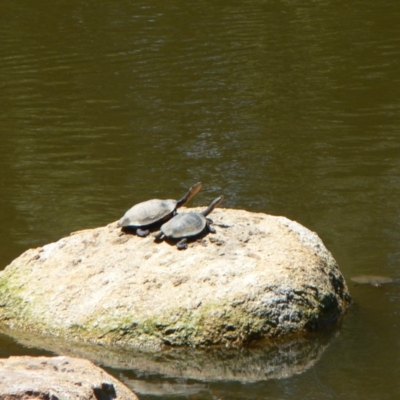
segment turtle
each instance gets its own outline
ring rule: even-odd
[[[205,218],[209,214],[222,202],[224,196],[219,196],[203,211],[199,213],[198,212],[178,213],[170,220],[162,225],[159,233],[155,235],[156,241],[161,241],[163,238],[180,239],[176,244],[178,249],[182,250],[187,248],[187,242],[188,238],[194,238],[200,235],[206,231],[216,233],[215,229],[211,226],[212,220]]]
[[[168,220],[176,214],[177,209],[185,204],[195,195],[199,192],[202,186],[202,182],[198,182],[190,188],[186,194],[181,199],[177,200],[168,199],[168,200],[153,199],[139,203],[130,208],[118,222],[118,226],[123,229],[135,231],[138,236],[145,237],[150,233],[151,228]]]

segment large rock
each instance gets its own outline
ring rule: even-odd
[[[104,400],[138,400],[137,396],[124,385],[89,361],[68,357],[11,357],[7,359],[0,359],[0,398],[13,400],[40,399],[47,399]]]
[[[115,222],[105,227],[77,232],[52,244],[27,251],[9,265],[0,275],[0,321],[12,327],[64,336],[71,339],[107,343],[118,343],[136,346],[183,345],[241,345],[255,340],[314,330],[337,319],[343,314],[350,302],[350,296],[344,279],[335,261],[316,234],[286,218],[229,209],[217,209],[211,214],[218,231],[190,244],[188,250],[180,251],[170,242],[155,243],[152,236],[143,238],[122,233]]]

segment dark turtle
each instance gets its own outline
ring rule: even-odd
[[[178,214],[161,226],[161,232],[156,235],[156,240],[158,241],[163,239],[164,237],[174,239],[182,239],[177,242],[178,249],[187,249],[187,238],[194,238],[200,235],[206,231],[215,233],[215,229],[209,225],[213,222],[205,217],[212,212],[223,200],[223,196],[220,196],[213,201],[203,212],[199,213],[195,212],[191,212]]]
[[[194,195],[198,193],[202,186],[202,182],[198,182],[190,188],[186,194],[180,200],[166,200],[154,199],[142,202],[135,205],[125,213],[125,215],[119,220],[118,225],[123,228],[136,231],[137,235],[144,237],[148,235],[151,227],[166,221],[170,219],[176,213],[176,209],[182,206],[190,200]]]

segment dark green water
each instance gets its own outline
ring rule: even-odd
[[[334,339],[316,361],[296,375],[248,383],[216,376],[200,383],[192,379],[192,389],[186,390],[186,379],[103,364],[134,388],[138,380],[146,387],[139,392],[140,399],[394,399],[400,396],[400,286],[390,285],[377,288],[352,285],[349,277],[364,274],[385,275],[400,279],[400,4],[397,0],[315,1],[160,1],[28,0],[0,0],[0,270],[26,249],[54,241],[75,230],[103,225],[118,219],[135,202],[154,197],[180,197],[193,182],[204,181],[203,191],[190,204],[203,205],[220,194],[225,194],[224,206],[287,216],[317,232],[341,266],[355,302]],[[1,354],[47,354],[47,350],[21,345],[6,336],[0,336]]]

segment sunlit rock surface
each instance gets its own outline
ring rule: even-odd
[[[156,244],[152,235],[145,238],[122,233],[115,222],[104,227],[77,232],[54,243],[27,251],[9,265],[0,275],[0,321],[11,327],[53,334],[76,340],[137,346],[185,345],[194,346],[219,345],[241,345],[260,339],[314,330],[335,320],[343,314],[350,302],[350,296],[344,279],[334,259],[317,235],[297,223],[281,217],[230,209],[216,209],[211,216],[217,231],[189,244],[188,250],[178,251],[174,243],[162,242]]]
[[[127,387],[107,373],[94,365],[90,361],[67,357],[28,357],[12,357],[5,359],[0,359],[0,398],[17,400],[36,399],[60,399],[93,400],[99,399],[106,400],[138,400],[137,396],[130,391]]]

